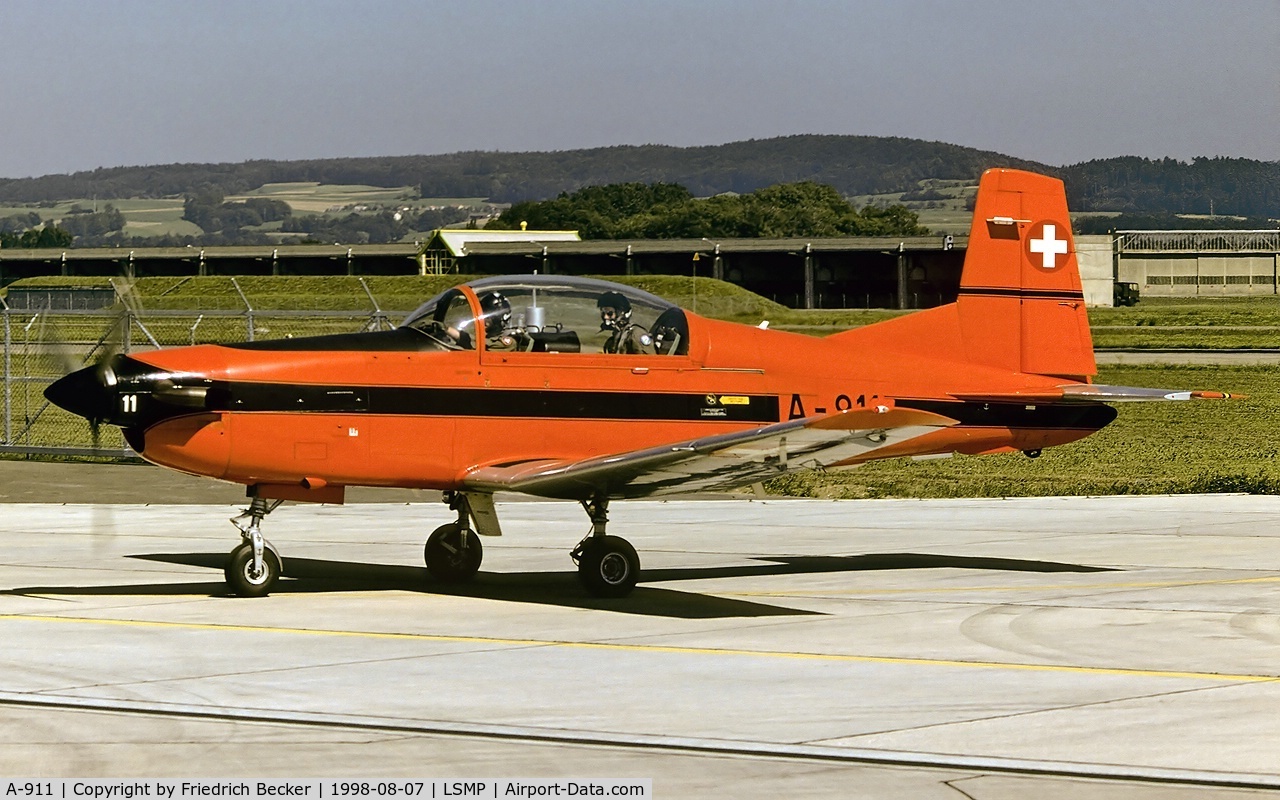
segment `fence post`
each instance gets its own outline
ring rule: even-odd
[[[254,314],[254,310],[250,302],[238,283],[235,277],[231,277],[230,279],[233,286],[239,295],[246,308],[246,313],[247,341],[252,342],[255,336]]]
[[[807,243],[804,250],[803,271],[804,303],[803,308],[808,309],[815,309],[815,278],[814,261],[811,248],[811,243]]]
[[[359,277],[358,281],[375,308],[371,316],[372,323],[366,323],[366,330],[376,325],[376,330],[381,331],[386,317],[377,300],[367,285],[363,277]]]
[[[24,344],[23,348],[24,378],[29,377],[32,360],[31,356],[30,333],[33,326],[40,318],[43,311],[38,311],[24,327]],[[22,394],[24,406],[24,423],[26,427],[23,432],[29,431],[30,423],[30,393],[25,381]]]
[[[6,307],[3,313],[4,321],[4,354],[3,358],[4,396],[4,443],[10,445],[12,433],[12,385],[11,362],[11,320],[9,311]]]

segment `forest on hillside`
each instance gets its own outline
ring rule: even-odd
[[[514,204],[486,226],[490,229],[516,230],[527,224],[536,230],[577,230],[584,239],[757,238],[926,235],[929,231],[919,224],[917,215],[900,204],[885,208],[871,204],[859,211],[832,187],[810,182],[775,185],[746,194],[728,193],[702,199],[696,198],[683,186],[668,183],[646,184],[635,182],[587,188],[546,201],[527,201]]]
[[[167,244],[269,241],[265,235],[245,226],[276,220],[284,232],[302,233],[318,241],[392,241],[425,225],[450,223],[455,218],[416,210],[413,220],[388,211],[334,218],[325,214],[294,218],[267,202],[227,204],[221,198],[249,193],[269,183],[310,183],[416,189],[420,198],[486,198],[495,203],[552,201],[587,188],[621,184],[678,185],[691,197],[748,195],[770,187],[803,183],[828,187],[842,198],[903,193],[903,200],[928,200],[932,181],[974,182],[985,168],[1004,166],[1055,174],[1065,180],[1070,208],[1076,212],[1120,212],[1129,218],[1167,221],[1159,226],[1188,227],[1176,213],[1248,218],[1223,224],[1272,228],[1280,215],[1280,163],[1222,157],[1181,160],[1121,157],[1055,167],[957,145],[893,137],[801,135],[701,147],[625,146],[553,152],[463,152],[444,155],[121,167],[33,178],[0,179],[0,203],[22,208],[23,213],[0,220],[6,246],[14,246],[27,229],[39,224],[24,222],[39,208],[74,199],[95,198],[95,210],[75,209],[58,222],[76,238],[76,245],[122,243],[123,220],[115,210],[96,211],[96,202],[137,198],[186,198],[183,219],[201,227],[203,237],[167,236]],[[884,221],[842,216],[844,228],[873,230]],[[646,236],[642,222],[634,219],[618,228]],[[709,222],[691,219],[667,221],[693,230]],[[702,211],[740,206],[746,201],[722,200]],[[759,231],[785,228],[778,219],[761,220]],[[1117,222],[1099,218],[1095,226],[1109,228]]]
[[[937,142],[885,137],[808,135],[746,141],[714,146],[680,148],[660,145],[628,146],[549,152],[463,152],[444,155],[329,159],[301,161],[251,161],[238,164],[184,164],[106,168],[72,174],[0,180],[0,203],[33,203],[84,197],[110,199],[208,194],[228,196],[247,193],[267,183],[309,182],[395,187],[416,186],[423,197],[482,197],[502,203],[547,199],[588,186],[633,182],[682,184],[698,197],[730,192],[747,193],[776,184],[809,181],[828,185],[847,196],[907,191],[927,179],[971,180],[990,166],[1009,166],[1046,171],[1045,165],[1000,154]]]
[[[1069,207],[1076,211],[1104,211],[1139,212],[1151,214],[1172,213],[1280,218],[1280,162],[1265,162],[1236,158],[1198,158],[1186,163],[1169,158],[1157,160],[1133,157],[1122,157],[1088,162],[1064,168],[1060,173],[1067,186]]]

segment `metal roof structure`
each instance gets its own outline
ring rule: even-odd
[[[396,244],[272,245],[242,245],[198,247],[134,248],[88,248],[0,249],[0,262],[64,262],[186,260],[197,262],[203,259],[252,259],[259,260],[305,258],[320,258],[343,259],[350,257],[380,257],[395,256],[416,257],[422,246],[418,243],[394,243]]]
[[[889,252],[964,249],[967,245],[968,236],[917,236],[913,237],[861,237],[765,239],[755,238],[628,240],[592,240],[580,241],[550,240],[473,242],[467,249],[466,256],[530,255],[571,256],[617,256],[665,254],[709,255],[720,254],[788,254],[850,252]]]
[[[1280,230],[1182,230],[1150,231],[1122,230],[1116,232],[1117,244],[1120,252],[1181,252],[1280,253]]]
[[[429,250],[435,249],[442,245],[455,258],[469,255],[471,248],[488,245],[549,243],[554,242],[577,242],[581,241],[578,231],[502,230],[472,229],[441,229],[436,231],[428,241],[424,249]]]

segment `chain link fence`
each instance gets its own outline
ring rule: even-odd
[[[123,458],[132,456],[119,430],[111,426],[92,427],[86,420],[49,403],[43,396],[44,389],[64,374],[98,363],[116,353],[128,353],[176,346],[384,330],[394,327],[401,315],[376,311],[232,311],[228,310],[135,312],[131,310],[18,309],[4,308],[3,314],[3,362],[0,374],[2,429],[0,433],[0,453],[82,456],[89,455]]]
[[[117,427],[92,426],[84,419],[48,403],[43,390],[65,374],[102,362],[114,354],[200,344],[237,342],[391,329],[423,300],[471,276],[338,278],[305,276],[273,279],[243,277],[108,279],[101,286],[60,285],[12,288],[0,301],[3,329],[3,361],[0,372],[0,454],[133,457]],[[640,276],[622,280],[704,315],[756,324],[789,311],[779,305],[704,277]]]

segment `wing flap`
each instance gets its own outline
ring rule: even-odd
[[[743,431],[576,461],[558,460],[537,460],[508,465],[480,467],[469,473],[463,484],[470,491],[517,491],[541,496],[584,499],[603,491],[611,497],[628,498],[705,491],[726,491],[795,471],[824,468],[890,445],[898,445],[955,423],[952,419],[924,411],[880,407],[799,419]]]

